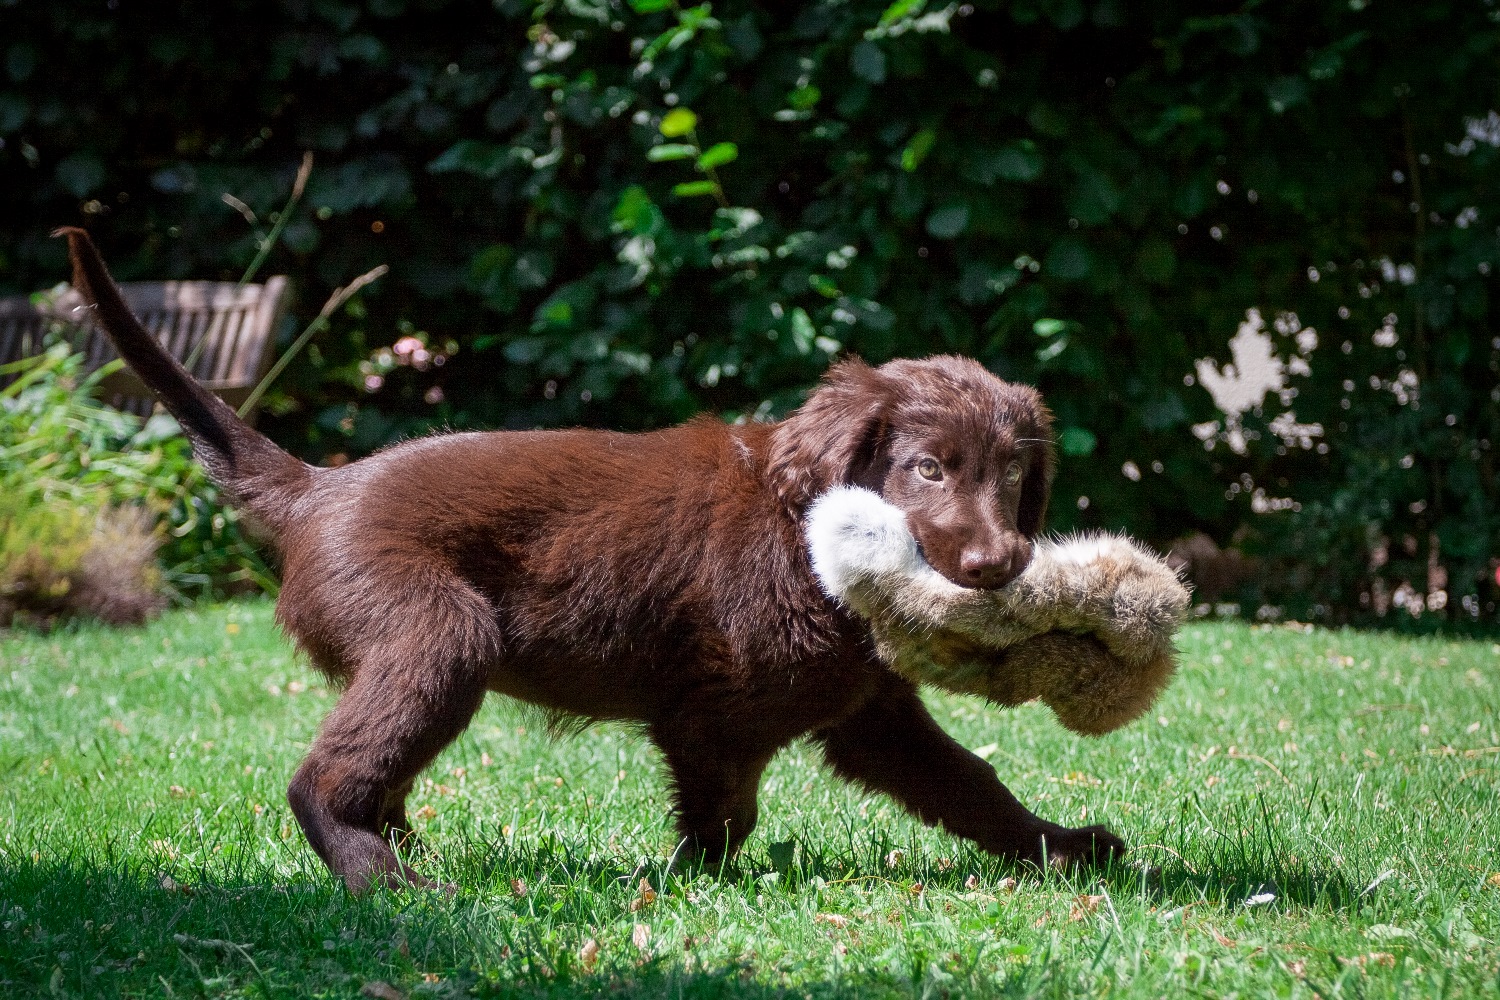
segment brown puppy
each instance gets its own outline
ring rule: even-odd
[[[945,356],[872,368],[852,359],[835,366],[808,403],[780,424],[731,427],[707,417],[649,435],[575,431],[454,434],[409,441],[342,468],[310,468],[249,427],[170,358],[130,314],[85,232],[66,228],[78,286],[122,356],[178,418],[209,474],[262,528],[283,567],[277,619],[324,673],[347,688],[290,784],[289,801],[314,850],[354,890],[377,880],[429,884],[400,862],[390,843],[409,831],[404,802],[415,778],[466,726],[489,690],[582,718],[640,720],[672,769],[679,831],[698,858],[711,863],[736,850],[756,824],[759,775],[777,750],[804,734],[816,740],[833,770],[998,855],[1029,861],[1098,861],[1125,848],[1102,827],[1067,829],[1034,816],[1000,783],[991,767],[947,736],[926,711],[913,686],[877,661],[867,626],[823,596],[810,570],[799,519],[818,491],[844,482],[868,486],[905,511],[930,564],[957,584],[998,588],[1024,569],[1043,517],[1051,468],[1049,417],[1034,390],[1001,382],[972,361]]]

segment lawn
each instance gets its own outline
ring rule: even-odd
[[[536,715],[496,698],[426,776],[410,805],[430,849],[423,871],[460,886],[454,896],[402,890],[353,899],[329,879],[290,818],[283,789],[334,696],[278,636],[264,601],[173,611],[141,631],[81,627],[51,635],[0,634],[0,996],[556,996],[1095,995],[1494,996],[1500,987],[1499,645],[1278,627],[1198,623],[1182,634],[1183,671],[1149,717],[1101,740],[1072,736],[1037,705],[1006,711],[960,697],[932,696],[931,706],[951,732],[990,760],[1020,797],[1052,820],[1109,823],[1135,846],[1130,862],[1102,875],[1040,876],[1009,868],[830,777],[810,747],[796,745],[775,761],[763,782],[761,820],[737,870],[683,880],[665,871],[673,845],[667,798],[653,750],[629,729],[608,725],[554,740]]]

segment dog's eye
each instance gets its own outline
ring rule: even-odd
[[[1020,462],[1012,462],[1007,468],[1004,479],[1006,485],[1013,486],[1019,483],[1022,477],[1022,468]]]
[[[942,479],[942,469],[937,461],[929,457],[920,459],[916,467],[919,474],[924,478],[933,481],[937,481]]]

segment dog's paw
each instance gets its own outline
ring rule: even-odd
[[[1016,860],[1039,867],[1049,867],[1059,870],[1069,870],[1079,868],[1103,868],[1123,858],[1128,849],[1124,841],[1100,824],[1076,829],[1046,823],[1024,847],[1012,853]]]

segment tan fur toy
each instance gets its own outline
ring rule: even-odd
[[[1145,712],[1176,669],[1172,636],[1189,608],[1189,592],[1163,559],[1122,535],[1093,534],[1036,542],[1030,566],[1006,587],[989,591],[959,587],[930,567],[921,555],[901,512],[868,490],[844,486],[824,493],[807,512],[805,531],[813,566],[825,591],[870,621],[880,658],[908,679],[1014,706],[1040,697],[1066,727],[1093,736],[1114,730]]]

